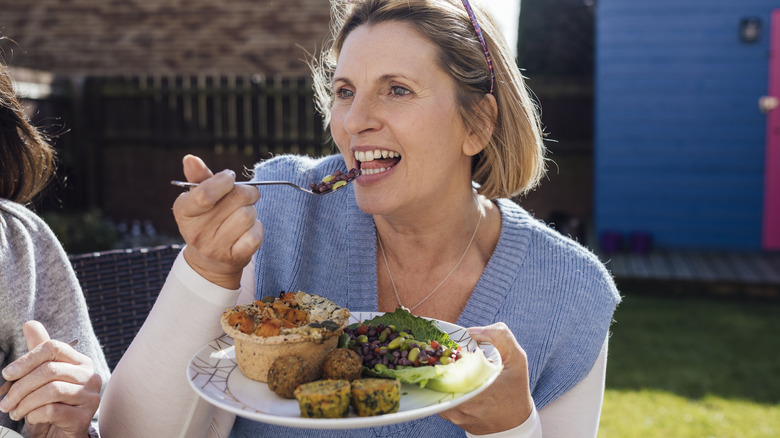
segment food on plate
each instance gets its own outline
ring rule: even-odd
[[[301,416],[307,418],[341,418],[347,416],[351,406],[357,415],[362,417],[379,415],[397,412],[400,406],[401,392],[400,393],[401,383],[396,379],[373,378],[357,379],[352,381],[336,379],[323,379],[302,384],[294,391],[294,395],[298,402]]]
[[[322,375],[323,379],[347,380],[352,381],[360,378],[363,370],[362,361],[361,357],[355,352],[351,350],[343,348],[338,348],[326,354],[322,369]]]
[[[448,334],[439,328],[435,321],[415,316],[401,308],[366,321],[350,325],[341,337],[340,344],[359,354],[362,358],[364,375],[398,379],[404,383],[414,384],[437,391],[458,393],[472,391],[480,386],[497,372],[501,371],[501,366],[491,363],[480,349],[473,352],[463,351],[457,343],[450,339]]]
[[[319,380],[300,385],[294,393],[300,408],[301,416],[307,418],[340,418],[344,417],[348,414],[350,406],[350,382],[343,380]]]
[[[400,406],[401,392],[401,384],[399,380],[395,379],[373,378],[368,378],[364,379],[358,379],[351,382],[351,404],[358,416],[362,417],[379,415],[397,412]]]
[[[356,167],[345,173],[341,172],[340,170],[336,170],[333,174],[323,177],[322,180],[316,183],[311,183],[310,187],[313,192],[320,193],[324,193],[338,189],[345,185],[359,176],[361,172]]]
[[[320,370],[325,356],[337,346],[338,340],[349,320],[349,311],[320,296],[300,291],[296,293],[283,292],[277,297],[267,297],[249,304],[236,306],[225,311],[221,318],[222,329],[234,340],[236,359],[239,368],[246,377],[263,382],[267,382],[267,373],[272,363],[277,357],[297,355],[309,362],[316,369]]]
[[[321,370],[313,365],[301,356],[294,355],[278,357],[273,361],[268,371],[267,377],[269,389],[281,397],[291,399],[295,398],[294,391],[299,385],[310,382],[318,378]]]
[[[446,367],[442,373],[437,375],[435,378],[429,379],[425,387],[436,391],[456,393],[469,392],[480,387],[496,370],[496,366],[487,359],[483,351],[478,349],[473,352],[464,354],[462,358],[456,362]]]

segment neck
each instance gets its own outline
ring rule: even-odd
[[[389,280],[390,280],[394,295],[398,306],[410,312],[414,311],[418,307],[423,304],[439,290],[456,271],[463,261],[470,249],[479,229],[479,226],[482,220],[482,213],[478,211],[477,216],[477,222],[464,251],[463,251],[455,264],[437,285],[433,289],[420,299],[415,301],[414,304],[408,302],[404,304],[398,291],[397,286],[392,275],[388,260],[381,237],[378,233],[377,235],[378,244]]]
[[[394,216],[374,216],[378,236],[382,239],[387,256],[402,266],[418,264],[423,258],[441,259],[459,256],[465,244],[470,238],[480,216],[484,214],[476,193],[472,193],[467,200],[456,207],[439,206],[434,210],[420,211],[415,214],[405,214]]]
[[[374,216],[377,232],[377,237],[381,238],[386,255],[393,271],[428,269],[443,264],[451,265],[461,256],[467,243],[471,238],[478,221],[485,213],[477,194],[473,192],[465,203],[461,203],[458,208],[441,207],[434,211],[423,212],[414,216],[404,215],[400,217],[386,216]]]

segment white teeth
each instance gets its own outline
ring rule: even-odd
[[[361,171],[362,174],[368,175],[372,175],[376,174],[381,173],[388,170],[388,168],[382,167],[383,168],[373,169],[366,169]]]
[[[369,162],[377,159],[384,158],[396,158],[400,157],[400,154],[394,151],[382,150],[377,149],[372,151],[355,151],[354,156],[357,161],[364,162]]]

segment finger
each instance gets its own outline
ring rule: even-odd
[[[262,223],[258,221],[256,221],[252,228],[241,236],[232,247],[233,254],[251,258],[254,253],[262,246],[264,230]]]
[[[527,359],[524,351],[511,331],[502,321],[485,327],[472,327],[468,329],[470,336],[475,340],[479,342],[488,342],[494,346],[499,353],[505,366],[515,364],[517,360],[521,360],[524,364]]]
[[[188,243],[196,246],[207,255],[212,252],[221,253],[229,252],[231,246],[241,235],[252,227],[257,220],[257,212],[254,206],[260,196],[259,191],[253,187],[235,187],[225,196],[209,211],[188,220],[186,226],[193,233],[187,233]]]
[[[45,363],[50,362],[63,362],[76,365],[87,364],[92,367],[91,359],[76,350],[66,343],[56,340],[48,340],[38,345],[26,354],[20,357],[5,368],[2,372],[3,377],[7,380],[17,380],[25,376]],[[28,343],[32,342],[28,339]]]
[[[238,208],[231,212],[231,214],[224,219],[216,231],[215,235],[216,241],[220,242],[223,244],[228,243],[232,246],[236,242],[258,222],[256,209],[251,204]]]
[[[261,224],[256,218],[256,211],[254,206],[244,206],[234,211],[227,217],[213,230],[203,229],[198,236],[191,239],[192,247],[197,247],[198,254],[211,262],[227,264],[223,268],[241,271],[262,242],[263,229]]]
[[[31,436],[35,436],[36,426],[48,427],[48,425],[52,425],[69,436],[86,436],[94,413],[81,406],[71,406],[63,404],[49,404],[34,410],[28,413],[25,419]]]
[[[28,416],[32,412],[50,405],[61,404],[72,406],[83,406],[90,410],[90,418],[97,409],[100,397],[99,393],[102,382],[99,375],[92,373],[85,383],[74,383],[57,380],[49,382],[26,395],[9,413],[15,421]],[[55,418],[48,418],[50,422]]]
[[[182,163],[185,176],[189,182],[194,182],[199,183],[213,176],[212,172],[201,158],[190,154],[188,154],[183,157]]]
[[[24,323],[22,329],[27,345],[28,352],[32,350],[40,344],[50,340],[50,336],[44,326],[39,321],[31,320]]]
[[[194,188],[187,192],[181,194],[174,203],[174,212],[178,218],[184,219],[196,217],[213,210],[220,201],[233,190],[236,177],[234,172],[230,170],[225,170],[201,182],[199,186]]]
[[[459,406],[439,413],[439,416],[446,420],[458,425],[464,424],[473,420],[474,416],[470,414]]]
[[[43,400],[56,401],[63,401],[58,397],[47,392],[41,393],[42,388],[48,388],[49,392],[58,389],[57,385],[68,385],[87,386],[92,385],[91,390],[100,391],[101,377],[95,373],[91,363],[85,363],[77,365],[63,362],[46,362],[25,375],[14,383],[5,397],[0,403],[0,411],[7,412],[18,410],[20,405],[36,400],[32,395],[37,393],[39,398],[43,394],[51,397]],[[94,387],[94,380],[97,376],[98,386]],[[33,409],[29,408],[23,411]]]
[[[260,192],[255,187],[247,186],[235,186],[227,194],[218,201],[214,208],[214,213],[219,224],[223,223],[238,210],[245,210],[238,214],[245,215],[250,222],[256,220],[257,214],[255,207],[256,202],[260,199]]]
[[[38,321],[31,320],[24,323],[22,329],[27,344],[28,352],[34,350],[40,344],[49,340],[49,336],[44,326]],[[28,353],[10,364],[2,370],[2,377],[8,381],[16,380],[38,365],[33,360],[32,363],[28,357]]]

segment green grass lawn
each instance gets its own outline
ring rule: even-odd
[[[605,397],[599,436],[603,438],[629,437],[722,438],[755,437],[780,437],[780,302],[714,298],[667,296],[651,296],[623,291],[624,299],[616,313],[610,343]]]

